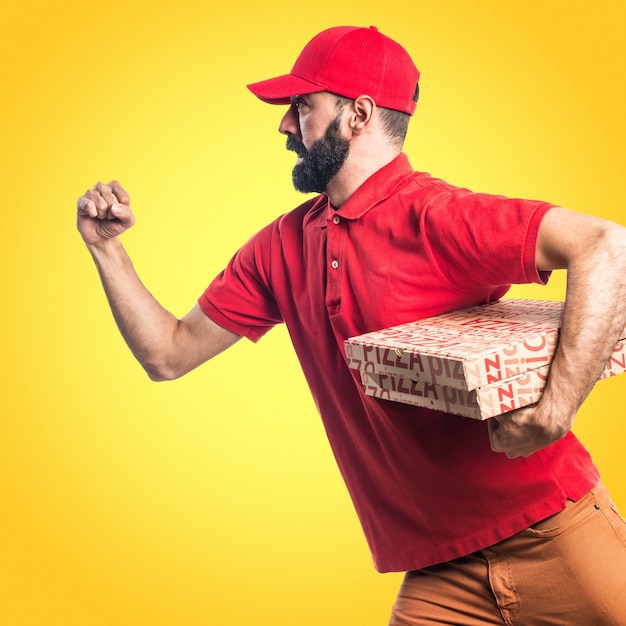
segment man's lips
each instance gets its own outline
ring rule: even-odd
[[[291,150],[297,155],[296,165],[299,164],[305,160],[306,154],[303,154],[295,150]]]
[[[305,151],[293,149],[291,151],[295,153],[298,157],[300,159],[302,159],[306,157],[307,156],[307,152]]]

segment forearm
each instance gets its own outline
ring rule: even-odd
[[[601,375],[620,335],[626,324],[626,229],[613,223],[556,208],[543,218],[537,250],[537,266],[539,270],[567,269],[567,289],[559,342],[552,363],[546,389],[537,405],[520,409],[492,419],[488,424],[492,449],[510,457],[527,456],[565,436],[572,426],[577,411]]]
[[[132,352],[153,380],[168,380],[179,377],[233,345],[241,336],[221,327],[206,316],[197,304],[186,316],[179,320],[161,306],[140,280],[118,237],[135,223],[134,215],[130,209],[130,197],[118,181],[112,181],[108,184],[98,183],[77,199],[77,227],[97,266],[113,315],[122,334]]]
[[[576,412],[601,375],[620,335],[626,324],[626,243],[623,228],[606,223],[606,228],[595,234],[582,254],[574,255],[568,264],[567,287],[559,344],[552,364],[548,385],[540,403],[540,409],[552,415],[553,419],[563,424],[564,434],[573,421]]]
[[[134,355],[152,379],[158,380],[173,377],[165,372],[175,333],[179,322],[176,317],[162,307],[142,283],[134,269],[132,262],[118,238],[113,238],[88,247],[96,265],[111,309],[119,330]]]

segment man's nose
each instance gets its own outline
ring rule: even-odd
[[[290,106],[282,119],[278,129],[281,134],[294,136],[296,139],[301,140],[300,133],[299,118],[294,106]]]

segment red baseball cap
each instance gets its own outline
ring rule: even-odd
[[[367,28],[348,26],[339,26],[322,31],[307,44],[298,57],[290,73],[285,75],[248,85],[249,89],[260,99],[271,104],[290,104],[292,96],[325,91],[349,98],[355,98],[363,94],[371,96],[378,106],[401,111],[412,115],[416,107],[418,88],[419,72],[408,54],[400,45],[371,26]]]

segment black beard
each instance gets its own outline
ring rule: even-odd
[[[305,193],[314,192],[321,193],[325,191],[330,181],[341,168],[347,158],[349,150],[349,141],[341,135],[339,129],[340,121],[338,116],[329,125],[323,137],[315,142],[307,152],[303,144],[295,139],[290,135],[287,140],[286,148],[295,152],[303,159],[294,166],[292,173],[293,184],[296,190]]]

